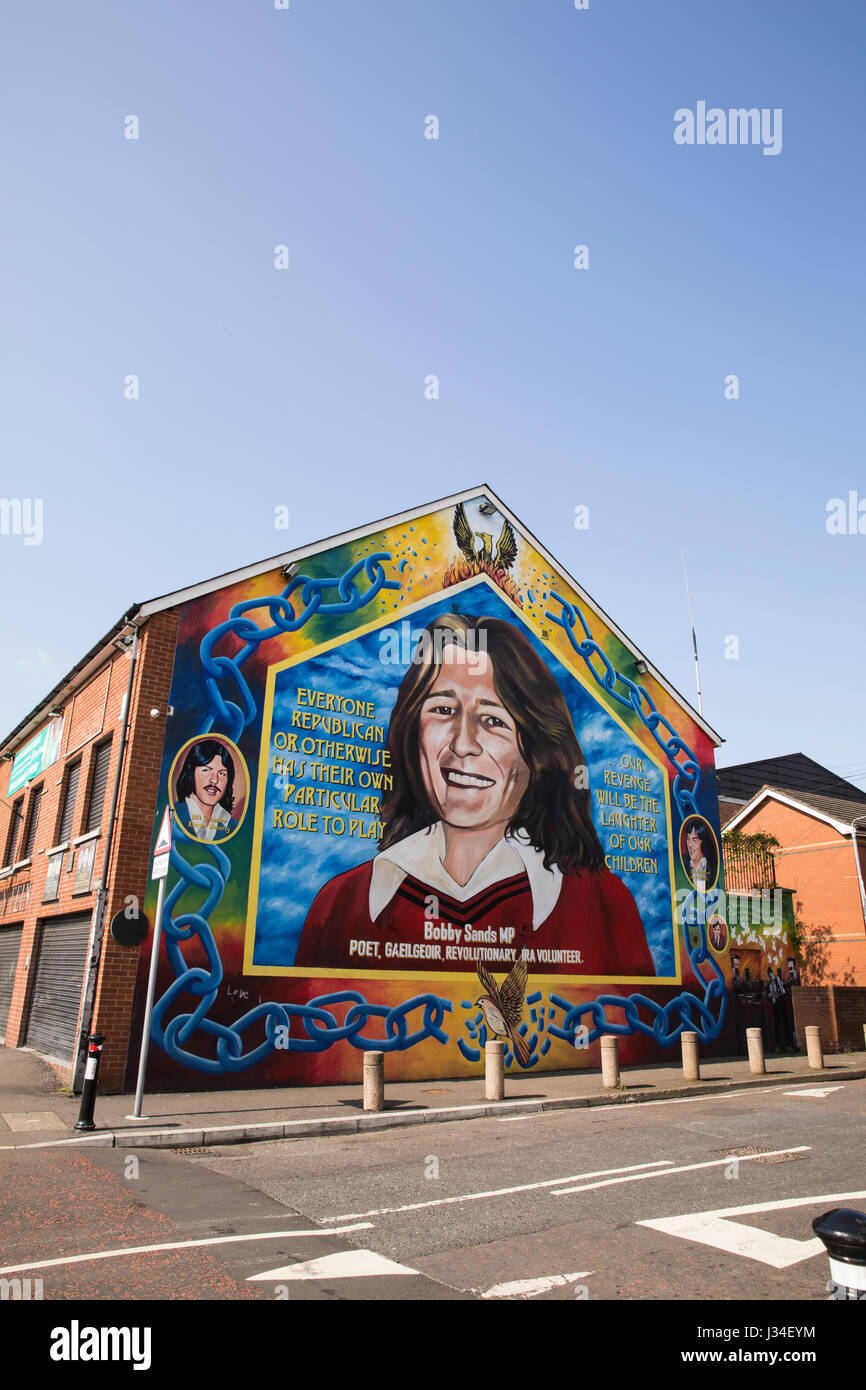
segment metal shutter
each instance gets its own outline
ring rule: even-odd
[[[22,935],[22,926],[0,930],[0,1042],[4,1041],[8,1020]]]
[[[67,775],[63,811],[59,831],[58,845],[68,843],[72,833],[76,797],[81,764],[80,760],[69,768]]]
[[[111,750],[111,740],[100,745],[96,753],[96,762],[93,779],[85,834],[100,828],[104,801],[107,784]]]
[[[26,1045],[64,1061],[72,1061],[77,1049],[77,1021],[87,963],[91,920],[89,915],[59,918],[47,921],[43,924],[26,1034]]]
[[[34,790],[31,797],[29,818],[27,830],[22,852],[22,859],[29,859],[33,851],[38,823],[43,789],[42,785]]]

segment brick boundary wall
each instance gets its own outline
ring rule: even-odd
[[[839,1047],[851,1046],[861,1051],[864,1046],[864,1024],[866,1024],[866,987],[833,985],[828,988],[832,990],[835,1009]]]
[[[866,1021],[866,987],[828,985],[818,987],[802,986],[793,988],[792,995],[796,1027],[801,1046],[805,1047],[805,1026],[817,1026],[821,1028],[822,1045],[825,1053],[837,1053],[847,1046],[862,1051],[864,1047],[863,1025]]]

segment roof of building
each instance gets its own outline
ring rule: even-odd
[[[831,816],[838,820],[848,823],[866,816],[866,796],[861,791],[859,800],[848,798],[843,799],[797,791],[795,795],[795,799],[818,811]]]
[[[119,637],[134,625],[141,606],[133,603],[100,640],[94,644],[84,655],[16,726],[0,743],[0,749],[5,753],[9,746],[18,742],[34,731],[47,716],[47,710],[67,697],[71,690],[83,684],[104,661],[105,657]]]
[[[866,801],[866,792],[799,752],[716,769],[718,796],[722,799],[747,803],[761,788],[772,787],[844,801]]]
[[[725,830],[733,829],[765,799],[769,797],[818,816],[844,833],[849,833],[854,822],[860,820],[866,821],[866,798],[862,791],[858,792],[859,799],[831,797],[786,787],[776,787],[767,785],[758,789],[748,802],[738,808],[735,815],[728,818],[724,826]],[[857,827],[857,834],[862,834],[866,829],[866,823],[861,827]]]
[[[249,578],[280,568],[297,567],[305,558],[362,537],[382,528],[411,521],[434,510],[481,498],[486,500],[513,524],[601,619],[636,659],[645,662],[652,676],[703,730],[717,747],[724,741],[687,700],[659,671],[599,605],[555,559],[519,519],[510,512],[486,484],[473,488],[324,539],[214,577],[130,607],[122,619],[54,688],[49,696],[39,702],[0,743],[0,750],[7,751],[11,745],[19,743],[38,727],[48,703],[65,696],[80,680],[85,667],[90,670],[95,653],[105,650],[118,633],[133,623],[139,624],[152,615]]]

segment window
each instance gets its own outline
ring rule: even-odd
[[[33,851],[38,823],[43,789],[41,785],[33,790],[30,801],[28,825],[22,848],[22,859],[29,859]]]
[[[81,765],[80,759],[67,770],[63,806],[58,835],[58,844],[66,844],[72,835],[76,797]]]
[[[95,753],[95,763],[85,831],[87,833],[100,829],[103,807],[107,785],[111,750],[111,739],[99,745]]]
[[[15,861],[15,853],[23,817],[23,796],[12,806],[12,815],[7,844],[7,849],[4,867],[11,866]]]

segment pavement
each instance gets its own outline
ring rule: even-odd
[[[752,1076],[746,1058],[701,1060],[701,1081],[684,1082],[680,1062],[622,1069],[620,1089],[603,1090],[599,1069],[582,1069],[571,1072],[506,1074],[504,1101],[486,1101],[484,1077],[385,1083],[385,1110],[368,1114],[363,1110],[361,1086],[341,1085],[145,1095],[142,1118],[130,1119],[134,1098],[130,1095],[97,1095],[92,1133],[75,1133],[81,1100],[61,1087],[53,1070],[37,1052],[0,1046],[0,1151],[20,1148],[83,1146],[184,1148],[313,1136],[334,1135],[485,1117],[607,1105],[637,1104],[734,1090],[810,1083],[818,1087],[866,1078],[866,1051],[825,1056],[823,1070],[810,1069],[806,1055],[778,1054],[767,1058],[765,1074]]]

